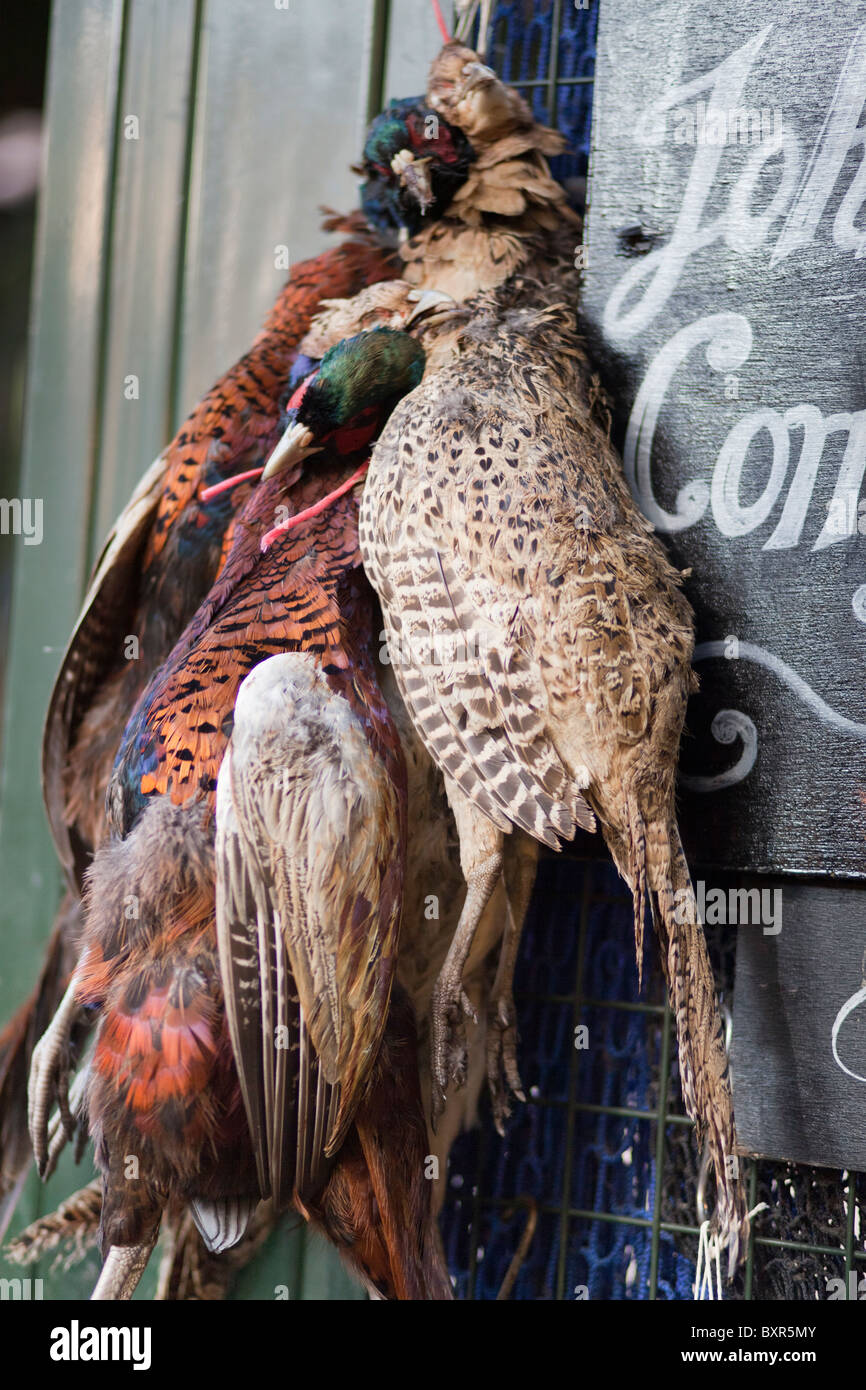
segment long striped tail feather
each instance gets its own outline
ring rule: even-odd
[[[749,1229],[744,1183],[740,1175],[732,1095],[724,1033],[706,941],[676,821],[651,823],[647,837],[649,886],[673,1015],[676,1023],[682,1092],[686,1111],[695,1122],[698,1144],[707,1144],[715,1177],[716,1205],[714,1220],[722,1248],[728,1251],[728,1279],[732,1278],[737,1266],[745,1254]]]

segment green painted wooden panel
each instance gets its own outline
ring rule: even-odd
[[[424,93],[429,64],[441,45],[441,38],[430,0],[391,0],[388,29],[383,94],[385,99]],[[442,8],[446,18],[450,18],[451,6],[443,4]]]
[[[293,262],[323,249],[319,204],[347,211],[357,202],[357,181],[348,169],[362,149],[367,90],[365,47],[373,5],[349,0],[315,6],[307,0],[287,0],[288,9],[277,9],[272,0],[207,0],[204,9],[197,90],[180,338],[179,397],[183,411],[190,408],[219,372],[249,343],[286,275],[275,262],[276,247],[287,246]]]

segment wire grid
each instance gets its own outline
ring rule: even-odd
[[[503,1140],[496,1134],[485,1097],[479,1126],[460,1138],[452,1151],[441,1229],[459,1298],[494,1299],[527,1219],[526,1197],[537,1207],[537,1229],[512,1295],[519,1299],[691,1299],[699,1230],[696,1210],[699,1160],[691,1123],[682,1112],[677,1074],[676,1041],[660,972],[646,959],[644,995],[637,995],[631,899],[608,862],[576,857],[543,860],[517,971],[521,1069],[529,1103],[517,1106]],[[866,1176],[760,1160],[746,1163],[750,1209],[765,1200],[770,1208],[754,1221],[747,1260],[725,1297],[746,1300],[825,1298],[829,1279],[866,1276]],[[580,200],[588,160],[598,0],[501,0],[494,13],[487,56],[501,76],[525,92],[537,118],[560,127],[572,151],[555,162],[555,172]],[[708,934],[722,996],[730,998],[734,972],[734,937]]]
[[[630,896],[606,860],[550,857],[542,862],[518,964],[519,1059],[528,1104],[516,1105],[503,1140],[495,1133],[485,1097],[480,1126],[460,1138],[453,1148],[442,1227],[447,1255],[462,1298],[494,1299],[527,1217],[521,1198],[533,1197],[538,1213],[537,1232],[513,1295],[525,1299],[691,1299],[699,1230],[696,1209],[699,1160],[691,1122],[683,1114],[678,1083],[675,1038],[653,941],[647,941],[643,993],[638,993]],[[771,1209],[757,1216],[746,1264],[725,1296],[736,1300],[826,1298],[828,1279],[866,1275],[861,1233],[866,1215],[866,1182],[863,1177],[766,1161],[745,1162],[750,1208],[765,1200]],[[735,943],[733,932],[708,932],[715,973],[723,998],[731,999]]]
[[[582,5],[571,0],[501,0],[495,8],[488,38],[487,57],[501,77],[523,93],[538,120],[558,127],[568,139],[569,151],[551,162],[554,174],[568,186],[574,185],[575,199],[582,201],[581,181],[585,178],[589,151],[594,68],[597,0]]]

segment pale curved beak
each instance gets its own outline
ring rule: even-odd
[[[473,62],[465,65],[462,71],[464,81],[462,90],[464,95],[480,85],[497,81],[496,75],[492,68],[480,62]]]
[[[421,320],[431,321],[437,318],[447,316],[457,307],[452,297],[442,292],[431,290],[416,290],[409,293],[408,299],[415,302],[414,307],[406,318],[405,324],[407,328]]]
[[[321,451],[321,446],[314,444],[315,436],[307,427],[295,421],[287,429],[267,460],[260,480],[265,481],[291,465],[295,464],[316,453]]]
[[[403,149],[393,156],[391,163],[391,170],[417,201],[422,212],[426,212],[434,202],[430,172],[431,158],[418,159],[407,149]]]
[[[410,150],[404,148],[396,153],[391,160],[391,168],[393,173],[399,177],[414,163],[414,156]]]

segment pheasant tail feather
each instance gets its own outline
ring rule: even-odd
[[[654,895],[654,913],[677,1033],[682,1091],[687,1113],[695,1120],[699,1145],[707,1142],[716,1182],[716,1217],[721,1245],[728,1250],[728,1275],[730,1279],[744,1253],[749,1231],[744,1184],[738,1173],[733,1106],[723,1026],[716,995],[714,979],[690,876],[675,823],[655,822],[647,828],[647,866],[650,890]]]
[[[633,905],[636,959],[638,972],[638,988],[641,989],[643,966],[646,888],[646,862],[647,858],[646,829],[636,797],[632,793],[626,801],[632,870],[630,877],[633,897]]]

